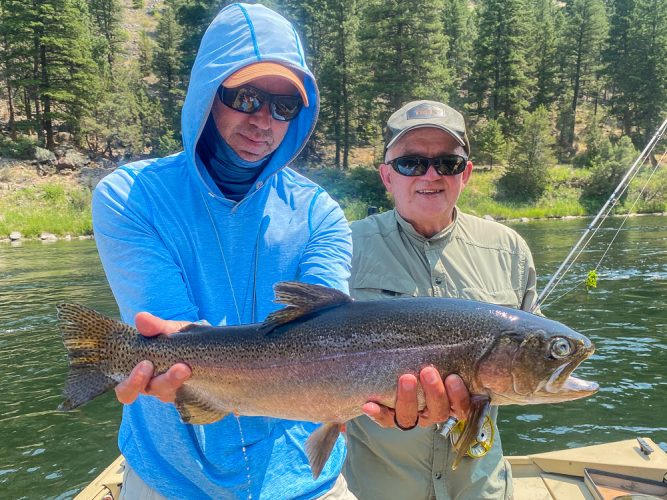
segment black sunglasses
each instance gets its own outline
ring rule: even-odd
[[[447,154],[432,158],[424,157],[415,155],[413,156],[404,156],[396,158],[387,162],[392,166],[395,171],[404,176],[420,176],[425,175],[431,164],[439,175],[448,176],[460,175],[466,169],[468,158],[464,156],[451,154]]]
[[[279,121],[289,121],[294,119],[299,113],[303,106],[303,102],[300,96],[286,95],[278,95],[265,92],[249,85],[245,85],[237,88],[228,88],[220,86],[217,91],[219,99],[227,106],[237,111],[250,114],[254,113],[260,110],[266,101],[270,106],[271,117]]]

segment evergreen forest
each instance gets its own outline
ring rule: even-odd
[[[322,96],[318,126],[303,156],[310,163],[326,162],[342,172],[352,167],[351,153],[359,148],[372,148],[375,163],[382,150],[382,125],[390,113],[412,98],[445,100],[466,115],[475,164],[507,170],[500,184],[511,185],[513,195],[536,199],[544,188],[546,169],[558,163],[592,170],[591,195],[606,196],[667,115],[667,0],[277,0],[263,2],[291,20],[299,31]],[[187,88],[189,73],[203,32],[220,8],[231,2],[211,0],[0,0],[0,156],[20,156],[36,146],[51,150],[64,140],[75,144],[90,155],[119,161],[171,153],[180,149],[180,111]]]

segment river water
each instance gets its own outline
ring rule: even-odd
[[[560,404],[502,408],[499,423],[506,454],[524,454],[648,435],[667,450],[667,292],[667,218],[648,216],[608,220],[543,307],[543,313],[589,336],[597,344],[596,354],[576,371],[580,377],[599,382],[601,391],[589,399]],[[56,412],[66,371],[66,355],[56,326],[55,305],[63,301],[82,303],[116,318],[119,313],[107,284],[92,240],[48,243],[0,244],[0,499],[37,498],[70,499],[117,456],[116,435],[121,410],[112,393],[106,394],[83,408],[67,414]],[[526,238],[533,251],[540,278],[538,283],[542,288],[590,221],[575,219],[511,224]],[[613,244],[600,266],[598,287],[588,293],[582,285],[559,297],[584,279],[596,265],[613,239]]]

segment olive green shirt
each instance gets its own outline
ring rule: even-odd
[[[455,210],[453,223],[431,238],[424,238],[394,210],[352,223],[353,253],[350,293],[355,299],[368,300],[405,296],[429,296],[471,299],[527,310],[536,299],[536,275],[530,250],[524,240],[514,231],[498,223],[481,219]],[[494,421],[495,441],[488,455],[478,459],[464,458],[454,472],[451,468],[455,452],[449,440],[440,435],[438,426],[403,431],[382,428],[363,415],[347,423],[348,457],[343,470],[350,489],[361,499],[458,499],[511,498],[511,470],[503,458],[501,444],[495,423],[498,409],[494,407],[491,414]]]

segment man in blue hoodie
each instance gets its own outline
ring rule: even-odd
[[[350,231],[340,207],[318,186],[288,167],[305,145],[315,125],[319,109],[319,94],[293,26],[278,14],[260,5],[234,4],[223,9],[207,29],[195,61],[182,114],[183,151],[169,157],[138,162],[117,169],[97,186],[93,199],[93,224],[101,260],[124,321],[135,324],[143,335],[170,334],[188,323],[205,320],[216,326],[258,322],[280,306],[273,302],[273,284],[290,279],[347,290],[351,255]],[[116,390],[118,399],[125,404],[118,442],[127,464],[122,496],[126,498],[308,498],[353,499],[340,472],[345,456],[344,439],[340,437],[318,479],[313,480],[303,444],[318,424],[260,417],[228,417],[209,425],[183,425],[173,404],[176,391],[191,373],[185,364],[176,364],[165,373],[153,378],[153,365],[144,360]],[[381,426],[417,420],[416,382],[410,379],[398,388],[396,412],[370,402],[362,409]],[[451,409],[440,376],[429,382],[426,368],[420,377],[431,421],[444,421]]]
[[[222,10],[207,29],[194,64],[182,114],[183,151],[168,157],[137,162],[119,168],[96,187],[93,200],[93,226],[101,260],[124,321],[136,325],[143,334],[172,333],[180,324],[205,320],[216,326],[258,322],[280,306],[273,302],[273,284],[290,279],[347,290],[351,253],[350,231],[341,209],[321,188],[288,167],[305,145],[314,128],[319,110],[319,95],[313,75],[307,67],[300,41],[292,25],[278,14],[260,5],[232,4]],[[118,442],[128,464],[123,491],[124,498],[351,498],[340,473],[345,456],[344,439],[339,438],[319,478],[313,481],[303,444],[318,424],[259,417],[230,416],[210,425],[183,425],[173,404],[174,390],[190,375],[187,365],[177,364],[165,374],[152,378],[152,365],[146,361],[137,366],[128,380],[117,388],[118,399],[125,404]]]

